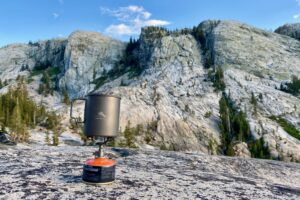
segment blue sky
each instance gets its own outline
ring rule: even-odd
[[[141,27],[148,25],[157,25],[164,26],[171,29],[187,27],[191,27],[198,24],[202,21],[208,19],[228,19],[241,21],[264,29],[274,29],[285,23],[294,23],[300,21],[300,0],[6,0],[0,2],[0,46],[12,43],[33,41],[58,37],[66,37],[75,30],[83,30],[98,31],[110,36],[123,40],[127,40],[130,36],[137,37]]]

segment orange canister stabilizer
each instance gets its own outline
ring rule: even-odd
[[[86,165],[98,167],[111,167],[115,165],[116,165],[116,161],[114,160],[102,157],[98,157],[100,158],[88,159],[85,163]]]

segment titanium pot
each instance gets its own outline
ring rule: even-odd
[[[74,120],[77,123],[83,123],[84,125],[83,129],[84,133],[87,137],[115,137],[118,135],[119,129],[120,104],[121,98],[117,96],[93,93],[86,95],[86,98],[81,98],[73,99],[71,105],[70,114],[70,118]],[[85,101],[84,118],[82,122],[79,118],[74,118],[72,114],[73,106],[74,102],[80,100]]]

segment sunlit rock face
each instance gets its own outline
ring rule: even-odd
[[[126,43],[112,39],[95,32],[76,31],[70,35],[68,39],[49,40],[30,44],[14,44],[0,49],[0,76],[2,80],[14,79],[19,75],[30,76],[21,67],[28,65],[29,70],[39,65],[50,65],[61,69],[57,81],[58,89],[55,100],[47,98],[49,108],[55,107],[58,111],[61,107],[68,108],[59,103],[62,90],[66,90],[71,97],[81,97],[92,91],[118,94],[122,97],[121,106],[121,131],[129,124],[134,127],[140,124],[145,126],[150,123],[154,124],[150,132],[150,144],[172,150],[198,151],[213,154],[220,153],[218,147],[220,143],[219,116],[219,101],[221,97],[221,92],[216,91],[209,77],[209,71],[219,67],[223,69],[226,87],[225,92],[239,109],[245,112],[251,128],[251,134],[253,138],[264,138],[273,158],[296,161],[300,161],[300,141],[289,135],[277,122],[270,119],[271,115],[280,116],[300,130],[300,98],[276,89],[283,82],[290,81],[292,75],[300,76],[300,41],[291,38],[295,36],[286,32],[281,27],[274,33],[266,31],[236,21],[226,21],[208,20],[199,24],[198,28],[201,32],[201,40],[197,39],[189,32],[177,34],[168,34],[162,30],[143,28],[134,54],[142,72],[134,77],[130,74],[136,66],[129,66],[130,69],[116,77],[109,77],[99,87],[95,87],[96,80],[103,76],[103,72],[119,67],[119,60],[125,55]],[[245,143],[236,145],[235,150],[243,157],[249,157],[249,152]],[[145,143],[145,135],[141,134],[136,137],[137,146]],[[257,111],[255,114],[251,99],[252,94],[257,98]],[[38,77],[29,85],[33,92],[39,83]],[[297,31],[297,25],[288,27],[289,32]],[[62,111],[63,115],[68,119],[68,111]],[[41,98],[37,93],[34,98]],[[79,111],[83,112],[82,105]]]
[[[60,87],[67,89],[72,97],[82,96],[94,89],[95,85],[93,84],[93,80],[101,75],[101,74],[104,69],[108,71],[114,66],[115,62],[119,60],[122,54],[125,47],[125,43],[112,39],[101,34],[96,32],[76,31],[69,36],[67,45],[65,50],[64,61],[64,75],[60,81]]]

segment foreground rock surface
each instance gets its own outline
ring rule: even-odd
[[[14,147],[0,146],[0,199],[108,199],[224,199],[300,199],[300,164],[266,160],[247,159],[204,155],[200,154],[149,150],[124,150],[126,157],[118,156],[117,161],[116,181],[113,185],[100,186],[87,185],[81,182],[82,164],[96,149],[92,147],[76,147],[72,146],[54,147],[37,145],[31,146],[18,146]]]

